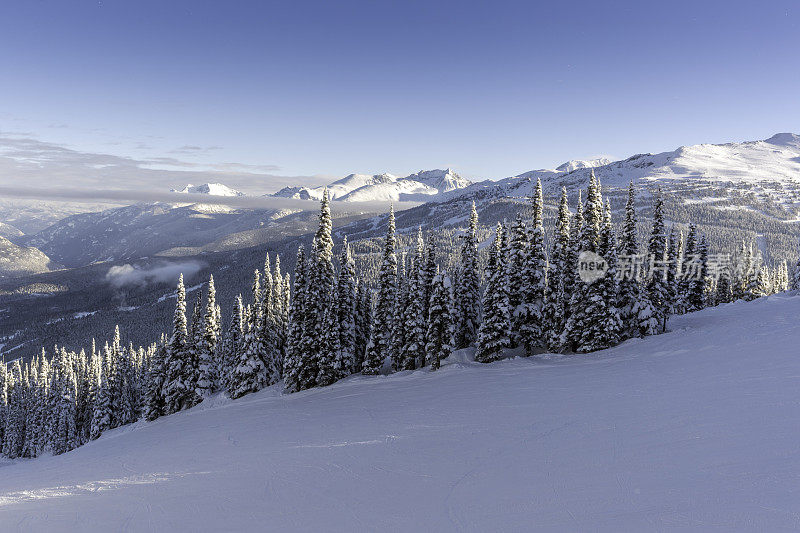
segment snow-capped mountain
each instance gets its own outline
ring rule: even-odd
[[[20,246],[1,236],[0,237],[0,278],[7,277],[18,277],[50,271],[54,265],[49,257],[35,247]]]
[[[215,196],[244,196],[244,193],[240,192],[220,183],[205,183],[207,184],[197,185],[188,184],[182,189],[171,189],[171,192],[187,194],[203,194]]]
[[[488,181],[477,183],[459,192],[456,196],[473,194],[480,190],[482,195],[519,197],[531,195],[536,178],[541,179],[545,189],[555,190],[565,185],[569,191],[585,186],[592,170],[606,188],[624,187],[631,181],[645,185],[658,185],[666,189],[679,188],[685,192],[690,189],[695,193],[685,195],[688,201],[712,201],[718,197],[725,199],[731,196],[732,191],[751,192],[757,197],[770,199],[788,209],[794,209],[795,198],[800,194],[800,136],[792,133],[779,133],[765,140],[722,144],[702,144],[679,147],[675,150],[656,154],[637,154],[620,161],[608,162],[603,160],[571,161],[553,169],[532,170],[519,175],[494,182]]]
[[[326,186],[333,200],[347,202],[386,201],[430,201],[439,199],[443,193],[463,189],[472,183],[448,168],[418,172],[405,177],[399,177],[388,173],[373,175],[351,174]],[[320,200],[326,185],[317,187],[287,187],[273,194],[274,197]]]
[[[597,159],[585,160],[571,160],[557,167],[556,170],[562,172],[569,172],[581,168],[592,168],[606,165],[612,162],[610,159],[604,158],[595,158]]]

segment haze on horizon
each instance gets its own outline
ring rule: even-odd
[[[501,178],[536,168],[552,168],[569,159],[665,151],[687,144],[763,139],[782,131],[797,131],[800,117],[800,72],[795,66],[800,45],[800,9],[794,2],[677,2],[656,4],[579,2],[397,3],[347,1],[338,3],[208,2],[50,2],[5,4],[0,22],[0,41],[7,52],[0,57],[0,186],[165,190],[191,182],[220,181],[245,192],[266,193],[288,185],[316,185],[354,172],[408,174],[422,169],[451,167],[469,179]]]

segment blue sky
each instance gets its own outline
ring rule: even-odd
[[[196,172],[195,181],[208,177],[250,190],[270,191],[293,181],[313,183],[352,172],[406,174],[417,170],[450,166],[468,177],[499,178],[579,158],[603,155],[621,158],[636,153],[670,150],[682,144],[763,139],[779,131],[800,131],[800,5],[795,1],[551,2],[238,2],[168,1],[84,2],[74,1],[5,1],[0,8],[0,141],[25,139],[46,149],[27,152],[26,170],[38,156],[52,166],[55,153],[68,154],[66,163],[58,159],[58,180],[67,186],[100,157],[129,162],[125,173],[109,173],[112,186],[136,187],[138,169]],[[14,166],[0,164],[0,184],[19,180]]]

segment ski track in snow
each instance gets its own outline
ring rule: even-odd
[[[800,319],[800,296],[791,294],[727,305],[672,319],[670,334],[628,341],[615,348],[587,355],[549,355],[478,365],[459,352],[437,373],[426,370],[374,377],[353,376],[330,387],[282,396],[274,387],[232,402],[219,394],[187,412],[114,430],[67,455],[0,462],[0,531],[630,531],[673,530],[768,531],[800,529]]]

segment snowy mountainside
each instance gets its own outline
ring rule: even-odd
[[[5,277],[20,277],[49,271],[56,266],[47,255],[34,247],[20,246],[0,235],[0,278]]]
[[[428,201],[437,199],[442,194],[467,187],[471,182],[460,176],[451,169],[422,171],[405,177],[400,177],[387,173],[375,175],[351,174],[326,186],[315,187],[286,187],[270,196],[319,200],[327,186],[332,200],[345,202],[390,201]]]
[[[464,190],[459,194],[472,194],[481,190],[493,196],[530,196],[537,178],[541,179],[545,188],[554,191],[564,186],[571,190],[585,185],[592,170],[605,187],[614,188],[626,187],[630,181],[647,187],[658,185],[665,189],[683,191],[687,198],[713,199],[715,194],[726,196],[733,190],[759,198],[769,198],[794,214],[800,205],[800,136],[790,133],[779,133],[765,140],[749,142],[684,146],[673,151],[656,154],[636,154],[624,160],[594,165],[582,165],[569,162],[553,170],[536,170],[494,182],[482,182]]]
[[[354,376],[329,387],[283,396],[274,387],[233,401],[217,396],[188,411],[110,431],[98,439],[63,455],[0,464],[0,530],[35,531],[184,530],[203,531],[296,530],[489,531],[619,531],[680,530],[771,531],[800,529],[800,500],[795,496],[800,464],[796,446],[800,435],[800,362],[795,345],[800,335],[800,295],[782,294],[746,303],[738,302],[671,319],[671,333],[626,342],[618,347],[589,355],[543,356],[478,365],[459,352],[438,371],[421,370],[377,377]]]
[[[154,203],[133,205],[101,212],[80,214],[69,217],[38,233],[24,238],[23,242],[29,246],[35,246],[59,262],[71,267],[115,259],[132,259],[166,253],[183,255],[194,254],[210,249],[252,246],[266,241],[309,231],[317,213],[309,212],[287,212],[279,210],[233,208],[219,205]]]
[[[203,194],[215,196],[226,196],[230,197],[234,196],[238,197],[245,196],[243,193],[228,187],[220,183],[205,183],[207,184],[197,185],[188,184],[182,189],[171,189],[171,192],[186,194]]]

